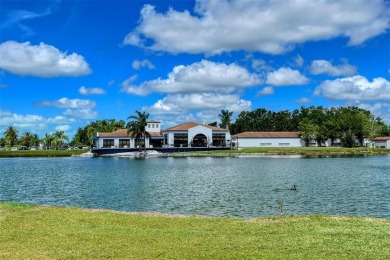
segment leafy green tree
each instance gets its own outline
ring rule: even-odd
[[[6,141],[11,147],[15,145],[18,139],[18,135],[19,131],[12,126],[9,126],[3,134]]]
[[[314,124],[307,118],[305,118],[299,123],[298,128],[299,132],[300,130],[300,135],[301,139],[305,144],[305,146],[309,146],[312,140],[314,140],[316,136],[316,132],[318,131],[318,127]]]
[[[65,140],[69,142],[69,138],[65,135],[64,131],[57,131],[51,136],[53,136],[53,140],[56,147],[58,150],[58,146],[59,147],[63,145],[63,141]]]
[[[210,123],[207,125],[217,127],[218,124],[217,121],[215,121]]]
[[[5,138],[0,138],[0,147],[2,147],[6,145],[6,141]]]
[[[111,132],[115,131],[119,129],[124,129],[125,127],[125,121],[121,120],[117,121],[113,119],[104,119],[102,120],[98,120],[94,122],[92,122],[86,126],[82,128],[78,128],[78,130],[73,139],[71,142],[72,145],[78,145],[85,144],[92,145],[92,138],[99,132]]]
[[[45,149],[47,149],[52,146],[54,146],[54,138],[53,136],[46,133],[44,139],[43,137],[42,141],[45,147]]]
[[[135,111],[137,115],[130,115],[127,119],[133,120],[127,124],[128,134],[132,135],[130,136],[135,139],[136,143],[140,144],[143,137],[145,152],[146,150],[146,136],[150,136],[150,135],[146,130],[147,123],[149,116],[149,114],[145,112]],[[139,145],[140,149],[141,152],[141,145]]]
[[[33,135],[29,132],[25,132],[20,138],[19,140],[20,144],[26,146],[26,147],[30,147],[33,143],[34,139],[33,141]]]
[[[221,110],[221,112],[218,116],[221,121],[220,126],[219,124],[220,128],[230,129],[229,128],[229,127],[231,123],[231,118],[233,114],[233,112],[228,110]]]

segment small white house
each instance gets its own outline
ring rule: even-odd
[[[237,148],[256,147],[301,147],[305,145],[300,138],[300,132],[244,132],[232,136],[232,140],[233,146]]]
[[[371,140],[375,143],[375,147],[380,148],[385,148],[390,149],[390,137],[378,137]]]

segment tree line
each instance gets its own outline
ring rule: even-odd
[[[312,142],[316,142],[319,147],[327,140],[331,140],[332,145],[337,140],[341,140],[344,146],[348,147],[352,147],[356,145],[356,139],[361,145],[366,137],[372,139],[379,136],[390,136],[390,126],[386,125],[380,117],[376,117],[369,111],[354,106],[334,108],[325,108],[321,106],[313,106],[309,107],[303,107],[291,111],[285,110],[276,112],[261,108],[251,111],[244,111],[239,114],[236,120],[232,121],[233,111],[222,110],[218,117],[220,121],[219,127],[229,129],[232,135],[249,131],[299,131],[302,139],[307,146]],[[123,120],[108,119],[98,120],[78,129],[70,143],[68,138],[63,131],[57,131],[52,134],[45,134],[45,137],[41,139],[35,134],[28,132],[23,133],[20,137],[18,130],[11,126],[3,133],[4,137],[0,139],[0,146],[11,145],[9,146],[20,145],[30,147],[42,144],[46,147],[52,147],[57,148],[64,144],[65,140],[71,146],[86,145],[92,146],[93,142],[92,138],[99,132],[112,132],[117,130],[127,128],[130,136],[134,137],[138,145],[148,134],[145,129],[150,114],[143,112],[135,111],[136,115],[131,115],[126,119],[131,120],[127,123]],[[214,126],[218,126],[217,121],[208,124]]]
[[[307,146],[312,142],[316,142],[320,147],[325,141],[331,139],[332,146],[336,140],[340,140],[345,147],[352,147],[356,146],[356,139],[361,145],[366,137],[372,139],[379,136],[390,136],[390,127],[384,123],[380,117],[376,117],[369,111],[354,106],[334,108],[325,108],[321,106],[312,106],[310,107],[302,107],[291,112],[286,110],[275,112],[262,108],[251,111],[244,111],[240,113],[234,123],[230,123],[229,127],[231,134],[235,134],[250,131],[299,131],[301,134],[301,138]]]
[[[3,136],[0,140],[0,147],[8,145],[12,147],[18,145],[28,147],[37,147],[42,144],[45,148],[52,148],[57,149],[63,145],[65,141],[69,142],[69,138],[65,135],[64,131],[57,131],[52,134],[45,134],[44,138],[39,138],[38,134],[33,134],[29,132],[25,132],[19,137],[19,132],[14,126],[9,126],[3,134]]]

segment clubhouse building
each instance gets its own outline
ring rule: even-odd
[[[230,141],[231,137],[229,131],[225,129],[193,122],[184,123],[167,129],[161,130],[161,121],[152,120],[147,122],[146,130],[148,133],[145,140],[145,145],[147,149],[180,148],[219,148],[230,147]],[[95,150],[104,149],[135,149],[144,143],[142,139],[141,144],[137,144],[127,129],[121,129],[110,133],[97,133],[93,140],[95,141],[94,148]]]

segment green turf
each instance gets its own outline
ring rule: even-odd
[[[262,218],[249,220],[229,218],[217,218],[170,216],[159,214],[132,214],[108,211],[67,208],[32,206],[2,202],[0,206],[0,259],[157,259],[357,259],[390,259],[390,220],[367,218],[315,215],[311,216],[295,216]]]
[[[0,157],[68,157],[74,155],[78,155],[86,152],[89,150],[23,150],[13,151],[7,150],[3,150],[1,151],[0,152]]]

